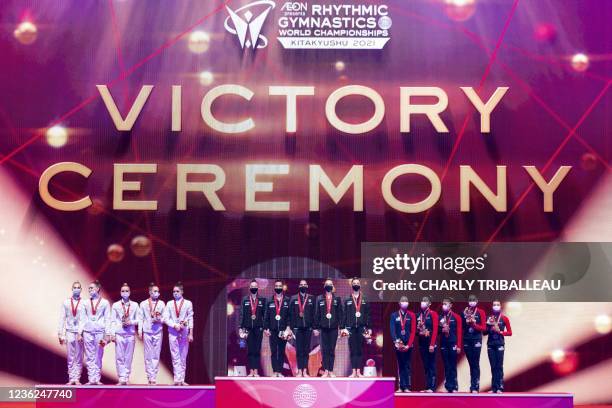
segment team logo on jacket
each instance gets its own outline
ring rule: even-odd
[[[268,44],[268,39],[261,33],[263,25],[270,11],[275,7],[275,3],[269,0],[258,0],[233,10],[226,4],[226,9],[229,15],[224,21],[224,29],[238,37],[241,48],[265,48]],[[254,11],[258,13],[256,16]]]

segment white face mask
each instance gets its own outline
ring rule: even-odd
[[[421,304],[421,309],[425,310],[426,309],[429,307],[428,302],[422,301]]]
[[[443,303],[442,308],[444,312],[448,312],[450,309],[450,305],[446,304],[444,304]]]
[[[130,294],[128,291],[127,293],[123,292],[122,291],[121,296],[124,301],[127,301],[129,299],[130,295]]]
[[[154,291],[150,293],[150,295],[153,300],[157,300],[159,297],[159,293],[158,291]]]
[[[476,307],[477,303],[477,301],[470,301],[469,304],[470,307]]]
[[[173,294],[175,300],[180,300],[182,298],[182,294],[177,292]]]
[[[73,289],[73,296],[75,297],[79,297],[81,292],[81,289],[79,288],[77,289]]]
[[[409,303],[407,302],[400,302],[400,306],[402,310],[406,310],[408,307]]]
[[[501,311],[501,306],[499,305],[494,305],[492,308],[493,311],[497,313]]]

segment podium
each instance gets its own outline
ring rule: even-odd
[[[348,407],[388,408],[394,406],[394,395],[395,379],[384,377],[360,378],[338,378],[294,377],[276,378],[254,377],[215,377],[216,391],[216,404],[217,408],[258,407],[289,407],[308,408],[312,407],[321,408]]]
[[[562,393],[504,393],[500,394],[488,393],[480,393],[476,394],[466,393],[426,393],[415,392],[411,393],[395,393],[395,408],[409,407],[413,408],[417,407],[430,408],[462,407],[477,408],[534,408],[543,407],[552,408],[573,408],[573,395]]]

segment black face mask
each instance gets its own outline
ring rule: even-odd
[[[306,286],[303,286],[299,287],[299,289],[300,293],[305,294],[307,290],[307,287]]]
[[[274,289],[275,293],[280,294],[282,293],[283,289],[281,288],[276,288]]]
[[[253,294],[256,294],[258,292],[258,288],[250,288],[250,292]]]
[[[353,285],[352,288],[354,291],[359,291],[360,289],[360,285]]]
[[[324,288],[326,292],[331,292],[333,290],[333,286],[331,285],[325,285]]]

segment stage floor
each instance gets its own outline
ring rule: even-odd
[[[395,379],[386,377],[370,378],[320,378],[216,377],[216,385],[200,385],[178,386],[160,384],[155,386],[143,385],[118,386],[114,385],[91,386],[37,385],[36,388],[47,389],[75,390],[75,400],[63,402],[51,401],[37,401],[35,407],[66,407],[133,406],[138,408],[159,407],[192,407],[246,408],[255,407],[310,408],[361,407],[392,408],[410,407],[445,408],[459,406],[474,408],[538,408],[544,406],[548,408],[573,408],[573,398],[572,394],[514,393],[493,394],[489,393],[472,394],[468,393],[394,393]]]

